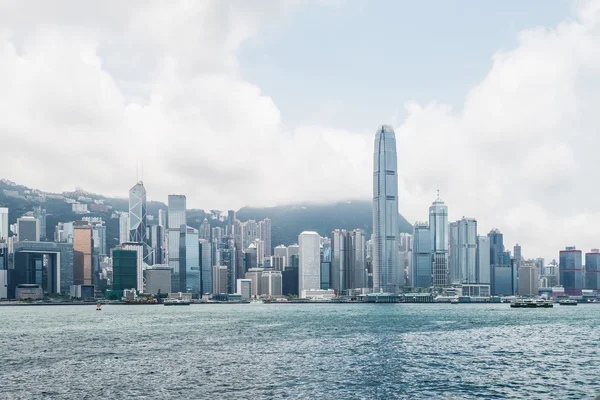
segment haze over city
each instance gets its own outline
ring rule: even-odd
[[[2,177],[39,189],[57,192],[82,187],[91,192],[123,197],[139,176],[136,165],[143,161],[143,179],[150,199],[165,201],[169,193],[186,193],[189,207],[223,209],[304,202],[329,202],[372,198],[373,135],[378,124],[391,123],[397,133],[399,212],[411,222],[424,219],[438,189],[449,208],[450,221],[466,216],[477,218],[482,234],[497,226],[504,232],[506,244],[520,243],[527,257],[557,258],[557,251],[571,244],[585,250],[598,246],[600,213],[592,207],[599,173],[594,152],[600,141],[597,129],[600,9],[599,1],[570,1],[484,4],[476,1],[379,4],[363,1],[306,1],[125,3],[39,2],[3,2],[0,8],[0,103],[7,112],[0,114],[0,136],[11,144],[0,148],[7,167]]]

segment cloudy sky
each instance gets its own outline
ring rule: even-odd
[[[371,197],[373,133],[380,123],[392,123],[398,136],[400,211],[410,222],[427,218],[427,209],[438,187],[450,209],[450,218],[477,217],[482,234],[496,226],[505,233],[507,244],[522,243],[524,256],[556,258],[559,248],[573,244],[585,250],[600,246],[600,211],[596,209],[600,191],[600,1],[539,0],[486,2],[476,0],[376,1],[350,0],[130,1],[0,1],[0,154],[4,167],[1,176],[46,191],[71,190],[78,186],[93,192],[123,197],[136,180],[136,163],[144,162],[143,177],[150,199],[166,201],[168,193],[186,193],[190,207],[223,209],[306,201],[325,202]]]

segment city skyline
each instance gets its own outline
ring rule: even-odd
[[[474,215],[483,229],[499,226],[511,243],[518,241],[533,253],[548,256],[567,243],[578,243],[581,248],[592,248],[599,229],[600,214],[586,202],[597,195],[592,184],[599,176],[587,151],[596,148],[595,73],[600,63],[592,54],[598,39],[593,34],[600,20],[596,1],[483,5],[470,1],[457,25],[443,18],[452,6],[401,2],[384,6],[359,2],[262,3],[251,12],[240,2],[226,9],[217,2],[177,7],[177,3],[142,7],[112,5],[108,11],[93,8],[94,22],[85,17],[91,10],[66,0],[51,7],[38,3],[39,15],[33,16],[17,2],[3,9],[1,50],[3,92],[0,101],[10,112],[0,117],[0,136],[24,145],[1,150],[8,166],[6,178],[46,190],[62,191],[79,185],[93,192],[121,196],[135,180],[136,162],[145,161],[145,181],[152,199],[165,199],[169,193],[186,193],[192,207],[221,208],[301,202],[328,202],[370,198],[370,131],[380,123],[391,123],[399,139],[399,190],[403,215],[411,222],[424,219],[422,209],[439,186],[449,207],[450,221]],[[317,34],[332,24],[340,31],[327,42]],[[370,22],[382,20],[375,31],[354,23],[359,16]],[[366,61],[385,53],[390,60],[382,67]],[[77,153],[77,168],[70,168],[71,154]],[[401,34],[423,25],[419,35]],[[301,36],[308,26],[316,26],[311,35]],[[341,46],[344,36],[353,46]],[[120,41],[107,31],[117,30]],[[166,14],[170,24],[159,23]],[[540,234],[553,232],[540,242]],[[376,93],[371,87],[387,88]]]

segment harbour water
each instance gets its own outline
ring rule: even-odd
[[[600,304],[544,309],[512,309],[506,304],[475,305],[423,304],[242,304],[238,305],[195,305],[184,307],[105,305],[100,312],[93,306],[0,307],[0,399],[100,399],[135,398],[190,399],[487,399],[498,398],[557,399],[592,399],[600,393]]]

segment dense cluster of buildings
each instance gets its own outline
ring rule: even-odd
[[[107,247],[105,222],[99,217],[83,217],[79,220],[58,222],[53,239],[46,237],[46,211],[38,206],[9,226],[7,208],[0,208],[0,298],[37,298],[49,295],[69,294],[73,297],[92,297],[100,295],[118,299],[126,292],[151,294],[186,293],[195,298],[211,297],[221,299],[234,295],[244,299],[255,297],[280,298],[285,296],[321,300],[337,297],[392,295],[404,292],[445,294],[458,293],[463,296],[479,297],[547,294],[579,296],[586,294],[596,295],[600,287],[600,251],[594,250],[584,255],[572,246],[560,252],[559,262],[545,263],[543,259],[525,259],[518,244],[510,251],[505,248],[502,233],[495,228],[485,235],[479,235],[477,219],[464,217],[456,221],[449,221],[447,205],[438,196],[429,208],[429,220],[415,223],[411,235],[399,231],[397,158],[395,135],[391,127],[381,126],[376,133],[374,147],[373,202],[373,231],[371,235],[360,229],[336,229],[324,236],[314,231],[300,232],[297,242],[272,246],[271,219],[239,221],[233,209],[220,216],[220,223],[213,225],[205,218],[197,228],[188,225],[186,195],[169,195],[167,208],[158,210],[157,215],[147,215],[146,189],[140,181],[129,190],[129,210],[114,214],[119,220],[119,245],[111,249]],[[78,198],[73,204],[73,212],[84,212],[82,204],[89,204],[92,199]],[[94,207],[110,207],[94,200]]]

